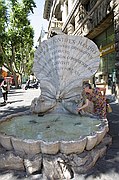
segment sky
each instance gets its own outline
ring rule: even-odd
[[[37,7],[35,8],[34,9],[34,14],[31,14],[29,17],[31,24],[34,30],[34,46],[35,46],[39,43],[37,42],[40,35],[41,29],[43,26],[43,29],[47,32],[48,21],[44,19],[43,20],[43,15],[45,0],[34,0],[34,3],[35,1]]]

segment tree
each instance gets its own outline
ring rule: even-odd
[[[1,17],[3,17],[4,20],[3,23],[4,30],[2,27],[1,34],[1,39],[0,46],[2,59],[4,63],[4,64],[9,70],[12,74],[14,78],[16,88],[18,86],[17,75],[18,74],[22,75],[23,74],[28,73],[29,71],[28,63],[32,61],[33,61],[33,54],[31,57],[31,55],[33,51],[33,41],[34,33],[33,29],[30,24],[30,21],[28,20],[28,16],[31,11],[33,14],[33,8],[37,7],[36,6],[33,0],[22,0],[22,3],[17,0],[9,0],[9,7],[11,7],[7,10],[5,5],[5,1],[1,3],[4,10],[5,8],[5,15]],[[5,21],[6,13],[7,15],[6,21]],[[4,26],[7,25],[6,27]]]
[[[2,43],[5,39],[5,29],[7,22],[7,7],[5,5],[5,0],[0,0],[0,66],[3,64],[4,60],[4,59],[2,55],[2,50],[1,45]]]

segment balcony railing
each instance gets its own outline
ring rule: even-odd
[[[51,20],[51,28],[54,29],[62,29],[63,23],[62,21],[55,20]]]

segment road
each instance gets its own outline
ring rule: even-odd
[[[14,89],[10,90],[10,91],[8,95],[8,101],[6,105],[3,104],[3,98],[1,93],[0,96],[0,120],[3,116],[4,117],[7,115],[19,112],[22,112],[30,109],[30,107],[31,103],[34,98],[39,96],[40,94],[40,89],[26,89],[28,90],[20,89]]]

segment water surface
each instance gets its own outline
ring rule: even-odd
[[[86,117],[82,117],[75,115],[54,114],[47,114],[42,117],[40,117],[37,115],[28,115],[18,116],[4,122],[0,123],[0,132],[4,132],[8,135],[13,135],[19,138],[26,139],[33,139],[38,140],[42,139],[46,141],[66,140],[75,140],[79,138],[84,135],[89,135],[89,134],[98,130],[98,125],[100,124],[100,120],[99,120],[95,118]]]

